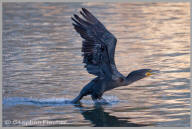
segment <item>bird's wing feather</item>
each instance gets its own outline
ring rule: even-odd
[[[85,18],[83,19],[79,17],[76,13],[72,19],[74,21],[73,25],[75,29],[80,35],[84,40],[83,39],[82,47],[83,57],[84,55],[83,63],[86,63],[85,67],[86,67],[88,72],[91,74],[101,77],[106,76],[113,76],[111,75],[117,72],[117,70],[115,64],[114,57],[116,44],[117,40],[114,36],[114,35],[110,33],[98,19],[90,13],[87,9],[83,8],[82,7],[82,11],[80,11],[81,15]]]

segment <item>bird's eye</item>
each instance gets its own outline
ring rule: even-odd
[[[124,79],[120,77],[119,80],[121,82],[125,81],[124,80]]]

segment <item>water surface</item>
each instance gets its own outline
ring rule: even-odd
[[[190,121],[190,55],[190,7],[189,3],[4,3],[3,6],[3,126],[160,126],[190,126]],[[74,30],[71,24],[71,17],[74,13],[78,13],[81,7],[87,8],[117,37],[118,41],[116,48],[115,59],[118,68],[125,76],[133,70],[148,68],[160,70],[160,74],[143,79],[128,86],[118,88],[105,93],[104,98],[110,103],[107,105],[94,105],[89,95],[84,98],[81,106],[74,105],[67,103],[71,100],[78,94],[82,87],[95,77],[87,73],[82,63],[81,48],[81,38]]]

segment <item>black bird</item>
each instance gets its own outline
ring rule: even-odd
[[[90,82],[82,89],[80,93],[76,98],[72,100],[72,103],[78,103],[83,97],[87,95],[91,95],[93,101],[102,99],[102,96],[104,92],[112,89],[117,87],[124,86],[128,85],[132,83],[148,76],[152,75],[157,70],[146,69],[142,69],[131,72],[127,77],[124,76],[117,70],[116,65],[114,59],[115,49],[117,40],[114,35],[107,30],[101,22],[86,9],[82,7],[82,11],[80,11],[80,13],[83,17],[84,18],[80,18],[78,15],[74,14],[74,17],[72,17],[74,29],[78,32],[83,39],[82,45],[83,59],[83,63],[85,63],[85,67],[89,73],[98,76]]]

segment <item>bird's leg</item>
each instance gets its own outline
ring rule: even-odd
[[[77,103],[85,96],[91,94],[92,90],[91,89],[93,84],[94,84],[92,80],[91,82],[87,84],[87,85],[83,87],[78,96],[71,101],[73,103]]]
[[[78,96],[71,101],[73,103],[79,103],[80,100],[85,96],[89,94],[90,94],[90,89],[89,85],[87,86],[85,86],[80,92]]]
[[[81,99],[82,99],[84,95],[80,93],[77,97],[72,100],[71,103],[79,103]]]
[[[91,97],[94,103],[96,104],[100,104],[102,102],[98,101],[100,100],[100,96],[96,95],[97,94],[92,94]]]
[[[108,104],[108,102],[103,98],[101,97],[103,96],[97,97],[93,95],[91,96],[93,101],[94,101],[95,104]]]
[[[107,100],[102,97],[100,99],[102,103],[108,103]]]

